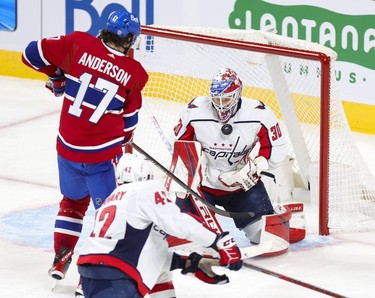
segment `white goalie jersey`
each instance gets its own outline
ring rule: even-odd
[[[237,112],[225,123],[220,122],[215,109],[213,108],[211,98],[202,96],[196,98],[188,104],[185,110],[181,111],[179,123],[175,126],[174,131],[176,139],[182,140],[199,141],[202,145],[202,149],[206,158],[206,164],[203,177],[202,185],[212,189],[228,191],[233,191],[233,188],[229,188],[223,185],[217,178],[221,173],[234,170],[245,155],[249,154],[258,142],[260,146],[259,151],[255,156],[264,156],[268,162],[271,169],[278,167],[285,159],[287,155],[287,144],[282,132],[277,118],[272,110],[260,101],[242,97]]]
[[[169,271],[171,265],[172,253],[168,251],[167,235],[173,235],[207,247],[214,243],[217,235],[208,229],[192,217],[180,212],[179,208],[169,199],[169,195],[159,181],[150,180],[141,182],[135,182],[120,186],[111,194],[97,211],[95,218],[95,223],[93,231],[81,250],[77,265],[99,265],[115,267],[131,277],[137,282],[141,294],[145,295],[155,284],[161,272]]]

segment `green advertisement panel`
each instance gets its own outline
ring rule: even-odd
[[[347,1],[291,1],[236,0],[232,11],[229,16],[229,27],[235,29],[275,30],[281,35],[319,43],[336,51],[338,55],[338,60],[336,72],[336,78],[339,83],[344,99],[375,105],[375,99],[368,96],[369,92],[375,94],[375,9],[370,14],[363,1],[357,6],[355,14]],[[324,3],[335,2],[336,6],[331,4],[329,8],[325,8]],[[362,13],[359,6],[363,6]],[[342,3],[343,7],[336,5]],[[356,3],[351,1],[352,6]]]

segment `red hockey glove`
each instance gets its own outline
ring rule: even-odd
[[[189,256],[186,262],[185,268],[180,272],[185,275],[188,274],[193,274],[197,278],[202,281],[206,283],[213,284],[224,284],[229,283],[229,278],[225,275],[218,275],[212,270],[212,266],[219,266],[219,260],[211,258],[205,258],[197,253],[193,252]]]
[[[62,76],[50,77],[49,77],[47,83],[46,81],[45,87],[51,91],[56,97],[60,97],[60,96],[64,95],[65,91],[65,87],[66,79],[64,75],[60,75]]]
[[[224,232],[218,235],[215,241],[211,246],[218,251],[220,256],[220,260],[219,265],[224,266],[232,270],[238,271],[242,266],[243,263],[241,259],[241,253],[232,236],[228,232]]]

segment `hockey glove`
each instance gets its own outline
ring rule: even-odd
[[[225,275],[218,275],[212,270],[212,266],[219,266],[219,260],[211,258],[205,258],[193,251],[189,256],[186,262],[185,268],[180,272],[185,275],[190,274],[202,281],[206,283],[213,284],[224,284],[229,283],[229,278]]]
[[[220,256],[219,265],[226,267],[232,270],[238,271],[242,266],[243,263],[241,259],[241,253],[232,236],[228,232],[224,232],[218,235],[211,247],[217,250]]]
[[[219,180],[226,186],[232,188],[241,187],[245,192],[251,188],[256,185],[259,179],[261,172],[268,169],[268,162],[263,156],[259,156],[252,161],[249,157],[245,157],[243,162],[239,164],[240,168],[232,171],[225,172],[219,175]]]
[[[263,171],[265,171],[269,170],[269,166],[268,162],[265,157],[261,156],[257,156],[253,161],[254,164],[256,168],[256,174],[259,178],[261,176]]]
[[[60,96],[64,95],[65,91],[65,87],[66,79],[64,75],[58,75],[60,76],[53,77],[49,77],[47,83],[46,81],[45,87],[51,91],[56,97],[60,97]]]

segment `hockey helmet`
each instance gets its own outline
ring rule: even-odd
[[[210,88],[210,92],[212,103],[217,112],[218,115],[221,122],[225,123],[235,114],[240,97],[241,99],[242,89],[242,83],[235,71],[229,68],[222,68],[215,74],[211,82]]]
[[[147,160],[143,157],[135,154],[125,153],[120,159],[117,165],[116,171],[117,175],[117,180],[119,184],[129,183],[139,181],[143,181],[153,179],[153,172],[151,166]]]
[[[136,39],[140,34],[141,27],[140,22],[138,17],[124,9],[122,10],[115,11],[110,14],[107,23],[107,30],[115,34],[121,38],[125,38],[128,34],[132,34],[133,36],[132,44],[134,44]]]

